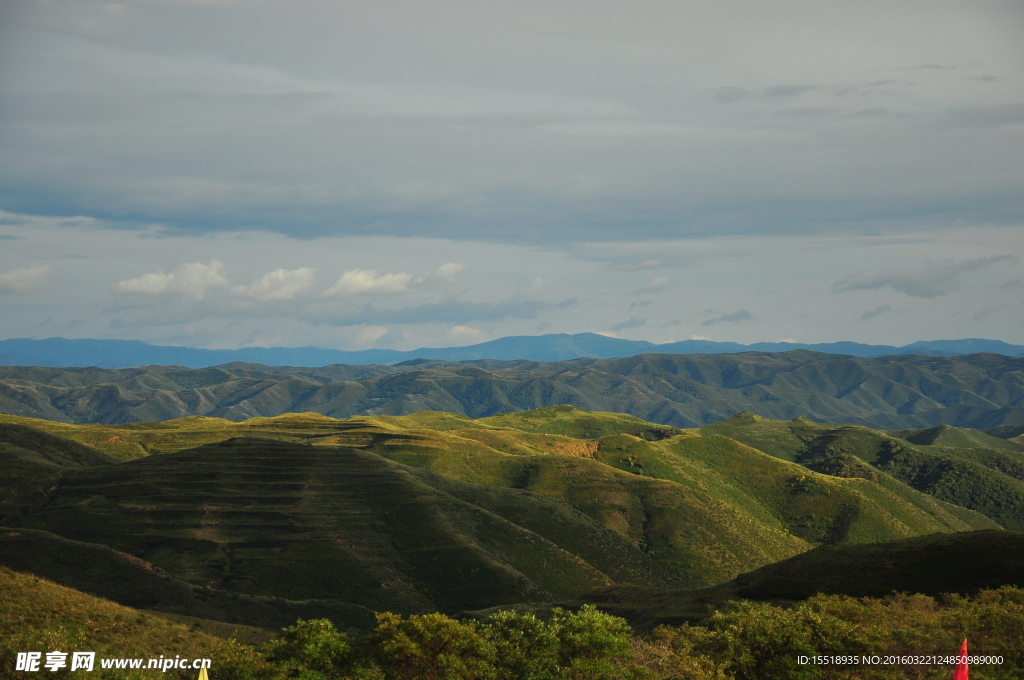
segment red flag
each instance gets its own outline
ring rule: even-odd
[[[969,680],[968,651],[968,643],[966,638],[961,647],[958,657],[958,661],[952,676],[952,680]]]

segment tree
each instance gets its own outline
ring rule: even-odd
[[[388,680],[492,680],[495,676],[494,666],[495,648],[473,622],[463,623],[437,613],[405,617],[389,613],[377,614],[378,626],[373,640],[377,662]]]
[[[279,667],[287,671],[291,677],[296,677],[302,680],[330,680],[341,676],[351,661],[352,651],[348,636],[344,633],[336,630],[332,622],[326,619],[306,620],[299,619],[294,626],[284,628],[277,639],[270,642],[265,648],[268,658]]]

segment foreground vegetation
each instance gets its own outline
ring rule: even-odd
[[[885,656],[955,655],[963,638],[970,640],[972,654],[1003,657],[999,665],[975,665],[970,671],[976,680],[1018,679],[1024,671],[1021,632],[1024,628],[1024,590],[1006,587],[968,596],[893,595],[882,599],[819,595],[791,606],[745,601],[732,601],[697,624],[660,627],[647,636],[635,635],[623,620],[586,606],[574,612],[556,608],[546,618],[504,610],[478,620],[459,620],[437,613],[406,616],[380,613],[374,632],[354,639],[337,630],[329,620],[306,620],[283,629],[277,638],[253,647],[202,633],[197,623],[187,626],[95,598],[33,576],[0,569],[0,660],[0,678],[25,677],[11,669],[18,651],[89,650],[101,657],[155,657],[161,654],[212,658],[211,677],[217,680],[341,680],[612,680],[633,678],[651,680],[828,680],[846,678],[886,680],[948,678],[949,666],[911,664],[905,658],[884,664]],[[800,658],[818,655],[855,657],[862,662],[838,667],[800,663]],[[90,677],[126,680],[154,677],[155,671],[97,670]],[[193,678],[194,672],[170,670],[165,678]],[[49,677],[73,677],[65,668]],[[879,657],[878,664],[864,664],[864,658]]]

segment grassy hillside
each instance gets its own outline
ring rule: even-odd
[[[936,534],[873,544],[821,546],[796,556],[738,576],[729,582],[702,589],[653,589],[628,585],[605,588],[559,605],[573,607],[593,603],[608,613],[625,618],[638,630],[650,630],[659,625],[699,621],[728,600],[741,599],[783,602],[805,600],[819,594],[861,597],[882,597],[896,592],[934,596],[946,593],[972,594],[1005,586],[1024,587],[1024,533],[985,530],[950,534]],[[546,604],[531,609],[542,612],[552,605]]]
[[[702,428],[701,432],[727,436],[783,459],[798,462],[813,469],[847,470],[844,474],[856,474],[853,469],[865,469],[861,462],[870,464],[870,474],[885,473],[911,487],[946,502],[978,511],[1010,530],[1024,530],[1024,454],[1011,446],[989,447],[989,439],[984,433],[953,428],[905,433],[910,440],[855,425],[818,424],[808,420],[772,421],[749,414],[740,414],[727,420]],[[946,445],[912,443],[911,440],[971,444],[962,448]]]
[[[1019,452],[1024,452],[1024,446],[1008,438],[1001,438],[982,431],[945,425],[941,425],[933,428],[914,430],[903,430],[889,431],[890,435],[904,439],[912,443],[922,445],[932,445],[959,448],[979,448],[1002,449]]]
[[[316,414],[292,414],[237,423],[204,417],[125,426],[71,425],[6,418],[24,446],[39,446],[50,458],[23,448],[6,451],[20,471],[14,483],[4,481],[5,523],[14,533],[0,540],[14,547],[3,564],[31,569],[84,590],[134,604],[190,616],[234,622],[226,609],[246,610],[244,621],[268,626],[312,609],[354,629],[370,609],[414,613],[471,609],[520,602],[572,599],[596,588],[627,584],[650,588],[709,586],[824,544],[858,543],[998,526],[978,513],[942,503],[865,464],[813,470],[713,432],[675,430],[618,414],[590,413],[563,406],[483,419],[433,412],[336,420]],[[129,446],[137,459],[114,463],[98,449],[125,456]]]
[[[92,651],[96,653],[95,669],[88,677],[112,680],[137,680],[154,677],[154,670],[100,669],[100,658],[155,658],[161,656],[211,659],[211,677],[226,680],[247,678],[265,664],[250,648],[201,632],[197,627],[173,622],[154,614],[135,610],[70,589],[33,575],[21,573],[0,566],[0,657],[3,661],[0,678],[26,677],[24,673],[14,672],[14,658],[19,651],[40,651],[44,653],[52,651]],[[163,677],[194,680],[197,671],[169,670]],[[66,668],[55,673],[42,668],[41,673],[51,677],[72,677],[81,675],[81,670],[73,674]]]
[[[0,530],[0,565],[16,571],[30,572],[87,594],[111,600],[123,605],[182,616],[183,620],[241,625],[274,631],[294,623],[299,618],[329,618],[341,629],[360,632],[371,629],[374,623],[373,613],[364,607],[330,600],[291,601],[280,598],[241,595],[229,590],[199,587],[188,583],[141,559],[99,544],[74,541],[43,531],[18,528]]]
[[[1024,425],[1024,359],[986,353],[959,357],[893,356],[867,359],[799,350],[775,354],[756,352],[726,355],[683,355],[649,354],[620,359],[582,359],[552,362],[483,360],[466,362],[416,361],[400,366],[295,368],[234,364],[195,370],[164,366],[114,370],[0,367],[0,413],[72,423],[98,422],[112,424],[204,416],[240,421],[256,417],[310,411],[341,418],[357,415],[406,415],[424,410],[452,412],[476,418],[566,404],[592,411],[627,413],[644,420],[676,427],[696,427],[719,421],[743,410],[782,421],[802,415],[820,421],[855,423],[882,429],[931,428],[942,424],[979,428]]]
[[[986,429],[985,433],[1004,440],[1008,440],[1017,444],[1024,444],[1024,425],[1009,425],[1007,426],[1000,426]]]

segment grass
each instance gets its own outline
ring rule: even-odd
[[[415,614],[577,598],[594,589],[624,586],[652,589],[709,587],[822,545],[855,544],[997,527],[990,518],[916,491],[891,472],[894,446],[922,448],[868,428],[821,425],[803,420],[780,422],[744,415],[702,430],[678,430],[624,416],[562,406],[477,419],[436,412],[334,419],[310,412],[240,422],[198,417],[118,426],[46,424],[7,416],[7,428],[42,454],[9,442],[0,446],[17,478],[5,487],[4,523],[25,535],[4,539],[22,546],[0,559],[11,567],[46,569],[45,575],[90,592],[126,601],[134,591],[154,594],[137,604],[183,616],[234,623],[229,610],[244,607],[249,621],[265,626],[315,610],[352,630],[366,625],[369,610]],[[106,455],[129,446],[137,446],[135,459],[113,462]],[[1012,456],[1013,451],[976,449],[970,455]],[[202,600],[196,593],[216,593],[218,598]]]
[[[974,532],[929,535],[873,544],[824,546],[741,575],[728,582],[703,589],[658,589],[619,585],[595,591],[575,600],[529,607],[523,610],[543,613],[553,606],[576,607],[593,603],[608,613],[625,618],[636,630],[649,631],[657,626],[701,622],[713,611],[731,600],[746,599],[786,605],[811,598],[818,594],[851,596],[860,598],[883,597],[896,593],[910,593],[937,596],[944,593],[974,595],[985,590],[1008,586],[1024,588],[1024,533],[983,530]]]
[[[52,651],[92,651],[96,653],[96,666],[90,677],[115,680],[136,680],[153,677],[153,670],[101,670],[99,659],[106,657],[153,658],[162,656],[212,659],[211,672],[216,678],[245,678],[264,664],[251,648],[205,633],[198,626],[174,622],[152,613],[138,611],[70,589],[34,575],[16,572],[0,566],[0,656],[4,661],[0,678],[23,677],[13,671],[13,660],[17,652],[38,651],[45,653]],[[165,677],[193,680],[196,671],[169,670]],[[42,671],[51,677],[70,677],[75,676],[66,668],[56,672]]]
[[[978,431],[949,427],[887,433],[855,425],[820,424],[805,420],[773,421],[749,414],[739,414],[728,420],[701,428],[701,432],[719,434],[733,438],[779,458],[798,462],[815,469],[821,466],[834,467],[840,459],[849,462],[850,456],[871,465],[873,469],[944,502],[979,512],[1009,530],[1024,530],[1024,455],[1011,443],[993,447],[991,440],[1002,441]],[[892,434],[901,434],[909,438],[903,439]]]

